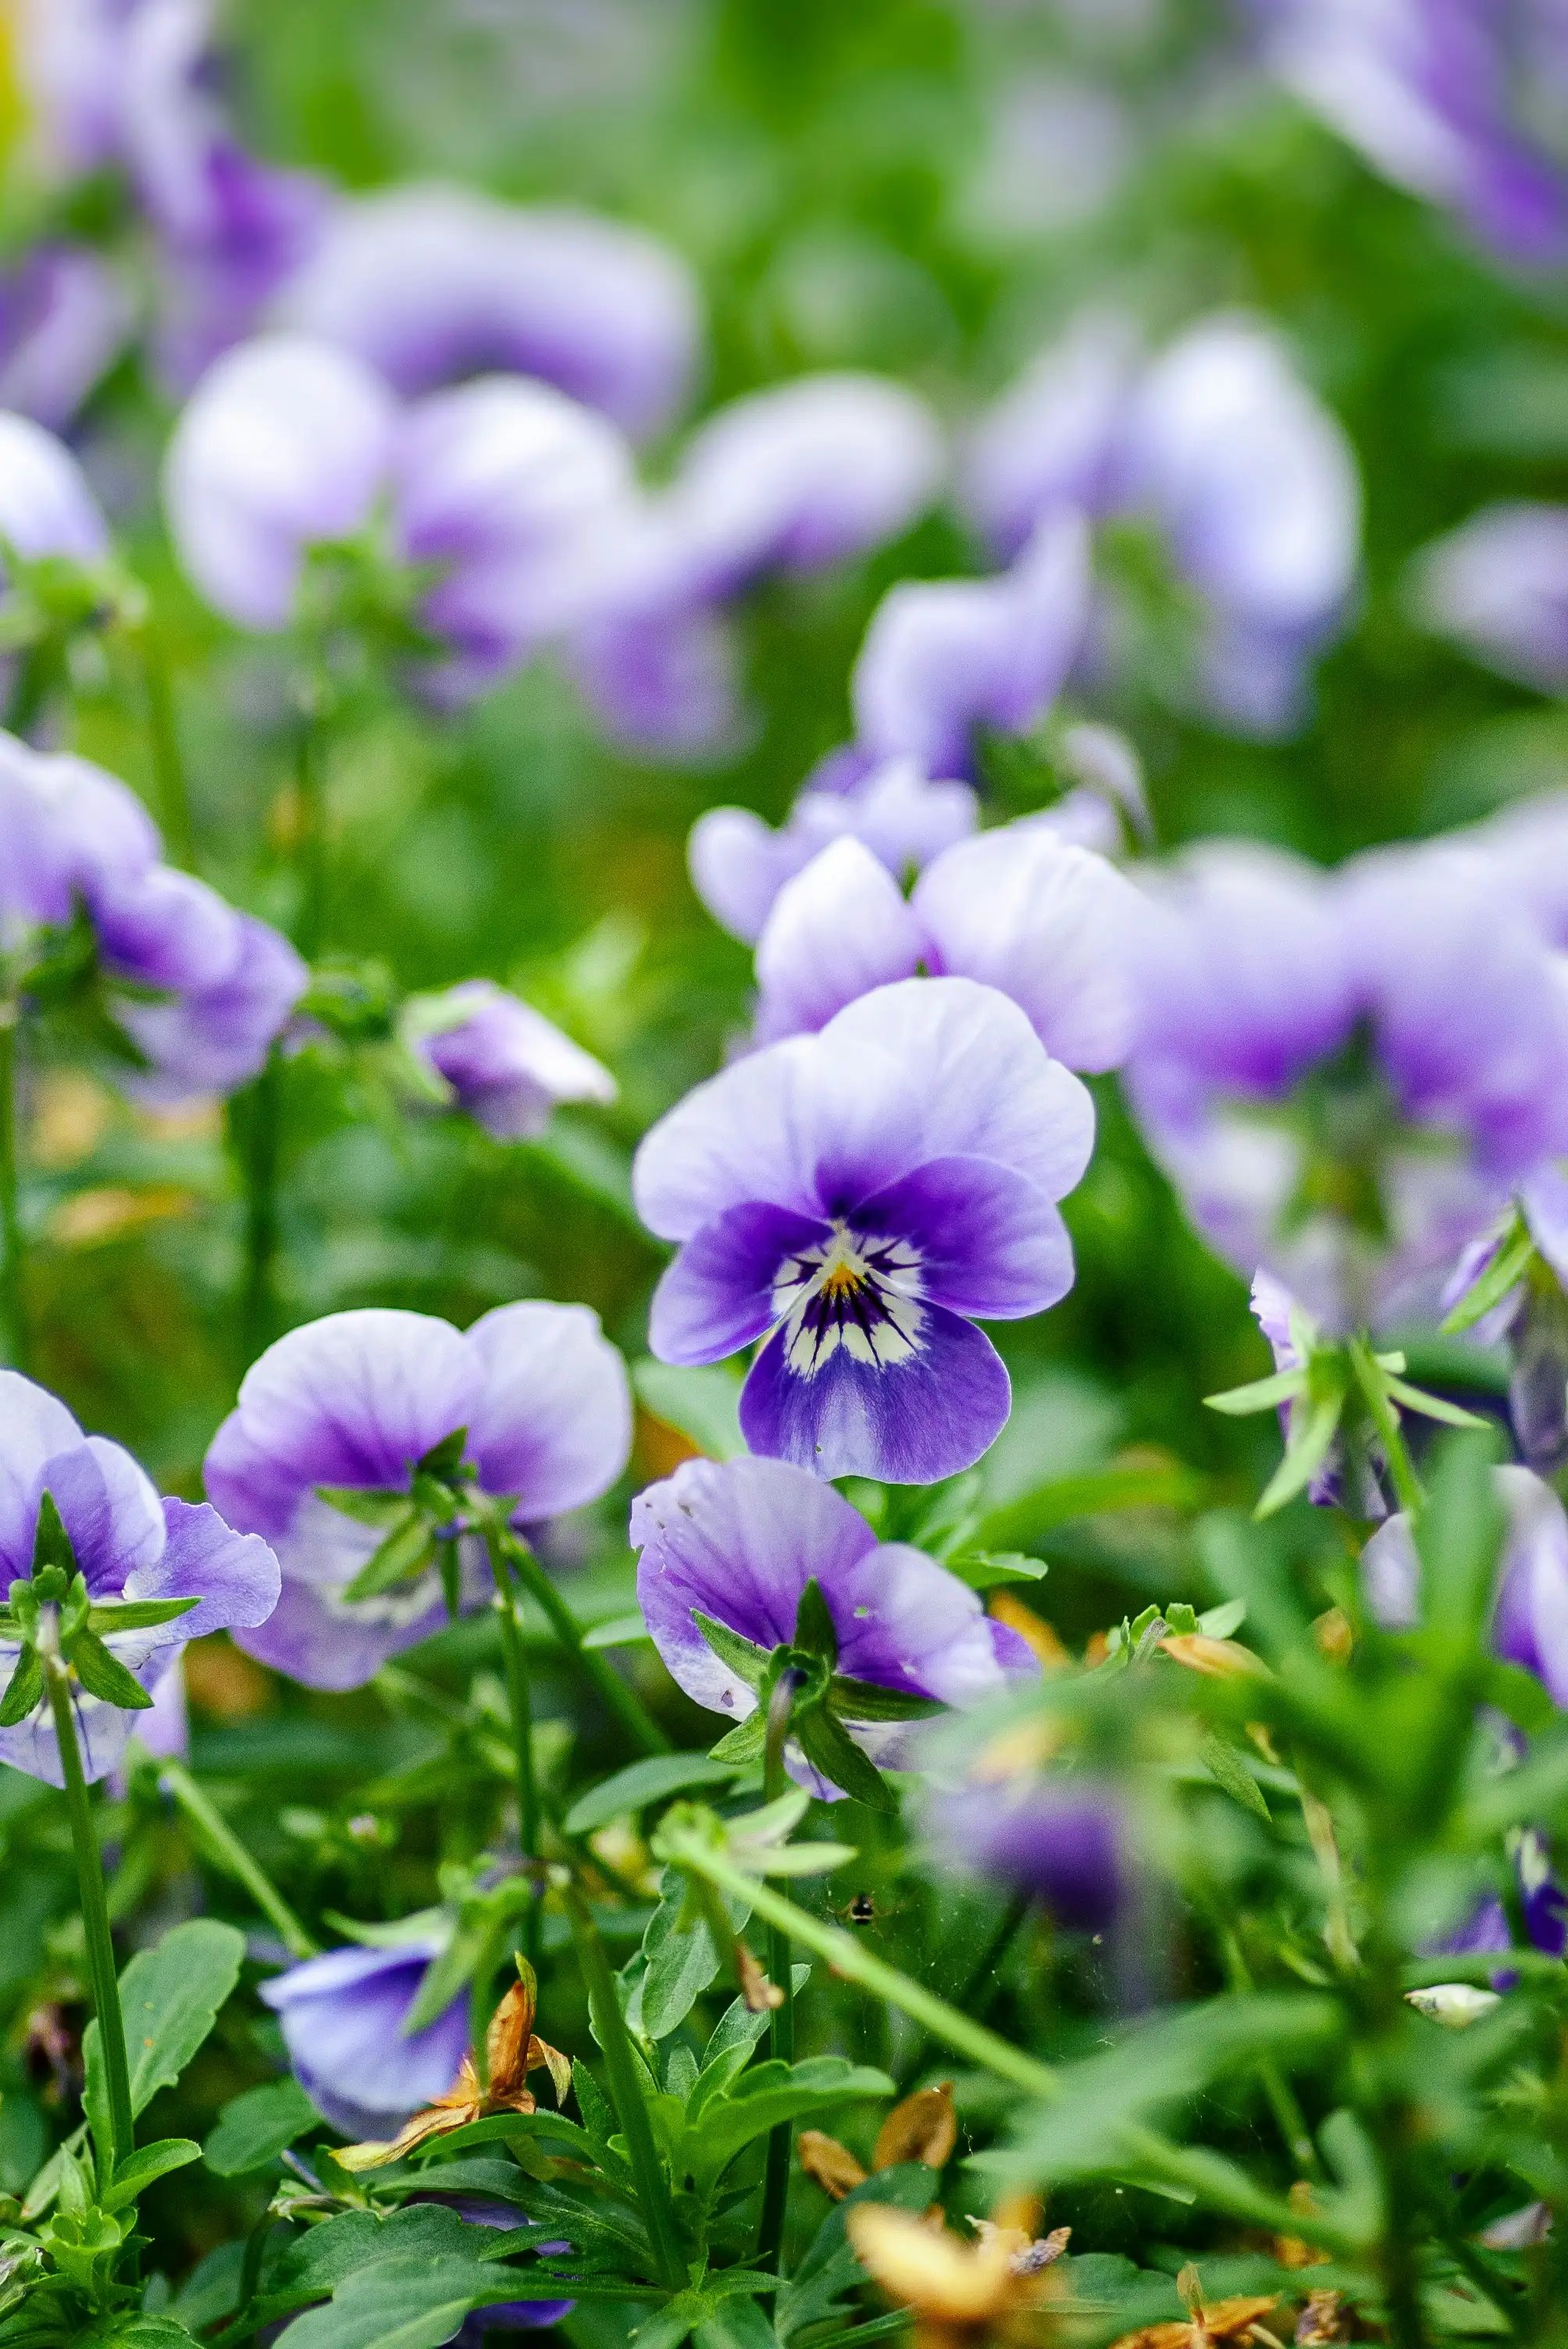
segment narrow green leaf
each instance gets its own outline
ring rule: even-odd
[[[46,1490],[40,1495],[33,1550],[32,1571],[34,1579],[49,1566],[57,1567],[70,1577],[77,1570],[74,1549],[52,1495]]]
[[[293,2078],[263,2083],[227,2102],[201,2149],[206,2167],[220,2177],[238,2176],[263,2167],[320,2121],[310,2098]]]
[[[356,1522],[376,1529],[389,1529],[402,1523],[409,1509],[409,1495],[401,1491],[365,1490],[354,1487],[319,1485],[315,1488],[316,1495],[334,1509]]]
[[[69,1640],[67,1652],[78,1680],[88,1692],[121,1709],[135,1711],[150,1708],[154,1700],[128,1670],[108,1649],[92,1630],[83,1627]]]
[[[938,1717],[948,1709],[940,1701],[858,1680],[849,1676],[834,1674],[829,1684],[826,1701],[837,1717],[863,1722],[916,1720]]]
[[[1218,1639],[1229,1638],[1241,1627],[1247,1616],[1247,1601],[1238,1597],[1207,1610],[1198,1617],[1198,1629],[1208,1637]]]
[[[651,1636],[640,1610],[630,1610],[593,1625],[583,1634],[582,1644],[585,1650],[601,1651],[650,1641]]]
[[[804,1585],[798,1602],[792,1644],[808,1654],[820,1656],[830,1668],[837,1662],[839,1645],[837,1630],[820,1585],[813,1576]]]
[[[1388,1376],[1386,1381],[1386,1392],[1405,1409],[1452,1427],[1476,1430],[1487,1429],[1491,1423],[1455,1403],[1416,1388],[1398,1377]]]
[[[974,1530],[974,1547],[990,1552],[1033,1548],[1056,1527],[1077,1519],[1123,1510],[1164,1508],[1185,1512],[1202,1507],[1209,1490],[1209,1480],[1178,1462],[1089,1469],[1051,1480],[987,1514]]]
[[[115,2169],[110,2184],[98,2194],[99,2208],[113,2214],[137,2199],[146,2186],[201,2158],[201,2147],[193,2140],[168,2137],[139,2149]]]
[[[892,1813],[898,1807],[893,1795],[880,1773],[827,1708],[818,1705],[796,1719],[793,1733],[807,1760],[828,1780],[846,1794],[877,1810]]]
[[[748,1767],[765,1757],[767,1725],[765,1712],[758,1708],[718,1740],[709,1751],[709,1759],[738,1768]]]
[[[627,1814],[635,1813],[686,1787],[727,1784],[738,1773],[735,1767],[699,1753],[654,1755],[625,1766],[576,1799],[562,1822],[567,1834],[586,1835]]]
[[[1471,1328],[1506,1297],[1528,1271],[1536,1251],[1526,1220],[1516,1210],[1511,1229],[1505,1233],[1492,1259],[1440,1324],[1440,1334],[1450,1337]]]
[[[1305,1396],[1292,1408],[1291,1429],[1283,1461],[1257,1503],[1255,1516],[1261,1519],[1270,1516],[1307,1488],[1326,1462],[1337,1433],[1346,1398],[1342,1388],[1315,1398]]]
[[[1266,1826],[1273,1823],[1265,1798],[1238,1750],[1212,1732],[1201,1739],[1199,1751],[1204,1764],[1220,1786],[1240,1806],[1256,1815]]]
[[[990,1551],[965,1548],[942,1560],[947,1570],[971,1588],[982,1591],[1016,1582],[1033,1582],[1043,1578],[1049,1569],[1046,1561],[1020,1551]]]
[[[721,1366],[677,1367],[645,1358],[634,1364],[631,1376],[637,1399],[652,1416],[688,1437],[708,1457],[721,1461],[744,1454],[748,1449],[738,1428],[739,1378]]]

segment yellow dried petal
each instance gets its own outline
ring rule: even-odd
[[[942,2323],[978,2324],[1005,2311],[1013,2294],[1006,2256],[965,2245],[949,2233],[931,2231],[919,2219],[887,2207],[868,2203],[851,2209],[845,2222],[850,2240],[867,2270],[892,2297]]]
[[[837,2201],[866,2181],[867,2171],[848,2147],[822,2131],[801,2130],[797,2142],[797,2151],[801,2169]]]
[[[952,2156],[956,2141],[957,2126],[949,2081],[905,2097],[889,2112],[879,2133],[872,2156],[872,2168],[879,2172],[905,2162],[919,2162],[938,2170]]]

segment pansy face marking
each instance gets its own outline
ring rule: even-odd
[[[826,1242],[792,1252],[784,1261],[773,1287],[773,1314],[784,1325],[786,1361],[791,1372],[808,1379],[815,1375],[841,1346],[850,1360],[883,1370],[907,1361],[920,1349],[925,1316],[921,1307],[921,1258],[918,1251],[903,1239],[858,1235],[838,1223]]]

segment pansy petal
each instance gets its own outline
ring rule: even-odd
[[[799,1597],[808,1580],[816,1578],[832,1609],[836,1594],[851,1591],[856,1566],[877,1546],[870,1526],[830,1486],[774,1459],[742,1458],[721,1464],[705,1460],[686,1461],[671,1477],[646,1488],[633,1504],[629,1540],[641,1553],[636,1590],[645,1619],[672,1676],[696,1702],[738,1720],[755,1709],[756,1696],[709,1649],[691,1615],[694,1608],[717,1619],[758,1647],[770,1650],[792,1638]]]
[[[921,1551],[904,1544],[880,1545],[857,1563],[852,1578],[852,1605],[844,1610],[850,1620],[841,1632],[840,1671],[852,1678],[910,1690],[962,1707],[1000,1692],[1009,1678],[999,1661],[993,1626],[976,1592]],[[1038,1668],[1025,1650],[1024,1674],[1032,1675]]]
[[[815,1046],[813,1039],[790,1039],[741,1061],[695,1088],[645,1136],[634,1162],[633,1185],[638,1213],[649,1228],[665,1239],[683,1240],[733,1206],[761,1199],[805,1214],[818,1212],[813,1167],[802,1125],[801,1098]]]
[[[933,947],[932,968],[989,984],[1018,1004],[1050,1054],[1071,1069],[1099,1072],[1119,1065],[1131,1042],[1133,1007],[1123,935],[1140,903],[1130,885],[1105,859],[1061,839],[1047,825],[1024,823],[997,828],[947,849],[922,875],[911,902]]]
[[[163,1505],[150,1479],[127,1452],[106,1438],[91,1437],[46,1462],[39,1483],[54,1498],[88,1589],[96,1597],[116,1597],[129,1575],[154,1569],[166,1544]]]
[[[993,989],[962,977],[904,982],[875,990],[842,1010],[821,1032],[817,1048],[826,1058],[870,1048],[885,1054],[903,1071],[924,1107],[920,1134],[883,1178],[890,1180],[931,1158],[963,1154],[993,1158],[1026,1177],[1054,1201],[1079,1181],[1093,1148],[1093,1101],[1078,1080],[1046,1054],[1024,1013]]]
[[[878,1232],[904,1239],[919,1255],[921,1298],[970,1317],[1012,1319],[1045,1310],[1068,1292],[1075,1276],[1071,1243],[1057,1207],[1023,1176],[989,1159],[955,1157],[933,1160],[866,1202],[855,1214],[856,1234]]]
[[[830,1235],[825,1222],[760,1204],[733,1208],[696,1233],[661,1278],[650,1309],[649,1348],[661,1361],[696,1365],[720,1361],[763,1335],[778,1317],[772,1298],[780,1266],[796,1250],[822,1245]]]
[[[259,1661],[309,1688],[343,1691],[365,1686],[387,1661],[445,1627],[449,1618],[433,1574],[366,1602],[345,1602],[333,1584],[312,1582],[290,1573],[284,1577],[277,1605],[263,1623],[235,1630],[235,1644]]]
[[[82,1430],[66,1406],[46,1390],[14,1370],[0,1369],[0,1419],[5,1429],[5,1444],[0,1450],[0,1568],[5,1581],[30,1574],[41,1472],[47,1459],[82,1443]]]
[[[414,2112],[432,2103],[452,2087],[468,2040],[468,1995],[460,1995],[426,2030],[406,2036],[401,2028],[436,1947],[434,1941],[387,1950],[339,1949],[305,1962],[260,1987],[261,1999],[278,2013],[294,2072],[317,2107],[335,2127],[355,2136],[388,2137]]]
[[[126,1578],[126,1597],[136,1599],[198,1597],[201,1604],[164,1630],[181,1642],[226,1628],[255,1625],[264,1621],[277,1605],[281,1584],[278,1560],[270,1547],[256,1535],[235,1533],[211,1506],[169,1498],[160,1503],[168,1535],[158,1560]]]
[[[859,1360],[839,1343],[809,1376],[790,1367],[788,1330],[778,1331],[758,1357],[741,1393],[741,1430],[752,1451],[797,1464],[827,1479],[853,1474],[893,1483],[928,1483],[959,1473],[978,1459],[1005,1424],[1011,1402],[1007,1371],[985,1336],[954,1314],[933,1305],[921,1307],[918,1338],[896,1361]]]
[[[387,1487],[406,1485],[411,1464],[470,1420],[482,1397],[482,1368],[462,1335],[436,1317],[390,1309],[364,1309],[331,1315],[290,1332],[267,1350],[247,1373],[240,1390],[239,1416],[250,1443],[296,1476],[300,1489],[317,1484]]]
[[[468,1451],[486,1491],[520,1496],[520,1516],[533,1520],[582,1506],[605,1492],[625,1466],[631,1445],[632,1414],[630,1391],[623,1358],[603,1334],[598,1316],[585,1306],[527,1301],[502,1306],[481,1318],[468,1332],[468,1343],[482,1367],[482,1387],[469,1417]]]
[[[861,842],[848,835],[824,849],[779,892],[756,949],[756,970],[761,995],[757,1030],[759,1040],[820,1029],[840,1009],[872,988],[914,975],[923,953],[923,931],[888,868]]]

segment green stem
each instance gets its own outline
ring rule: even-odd
[[[543,1613],[562,1649],[597,1692],[633,1740],[648,1754],[671,1753],[673,1745],[631,1689],[596,1651],[584,1648],[583,1630],[539,1562],[515,1532],[508,1528],[500,1536],[502,1546],[523,1587]]]
[[[185,767],[180,741],[171,677],[164,640],[155,622],[149,616],[134,631],[140,663],[150,759],[156,783],[160,817],[172,861],[188,871],[195,870],[194,833]]]
[[[244,1198],[244,1272],[240,1319],[242,1367],[248,1367],[271,1340],[274,1317],[274,1275],[278,1247],[277,1194],[282,1078],[281,1058],[274,1045],[257,1081],[230,1102],[230,1133],[242,1170]]]
[[[134,2129],[124,2031],[103,1868],[76,1731],[67,1669],[57,1655],[46,1658],[46,1683],[61,1758],[95,2012],[97,2016],[109,2102],[110,2158],[116,2169],[128,2159],[134,2147]]]
[[[685,2289],[688,2278],[681,2255],[667,2181],[654,2137],[641,2086],[641,2066],[623,2014],[608,1958],[587,1904],[575,1885],[568,1885],[562,1893],[588,1991],[596,2035],[604,2054],[612,2094],[661,2280],[672,2292]]]
[[[726,1853],[694,1844],[676,1854],[678,1865],[691,1869],[748,1903],[763,1920],[824,1960],[834,1972],[900,2010],[944,2044],[1036,2096],[1056,2094],[1056,2073],[878,1958],[851,1935],[810,1915],[738,1867]]]
[[[319,698],[314,691],[303,699],[295,749],[295,859],[300,885],[300,900],[294,926],[294,942],[306,960],[313,963],[321,952],[325,934],[328,876],[327,870],[325,805],[318,728]]]
[[[24,1282],[24,1245],[18,1204],[17,1057],[19,1010],[14,999],[0,1000],[0,1318],[5,1359],[19,1370],[27,1370],[29,1351]]]
[[[215,1858],[249,1892],[258,1909],[273,1923],[291,1955],[300,1961],[318,1954],[321,1949],[191,1774],[178,1761],[167,1760],[159,1764],[159,1783],[200,1831]]]
[[[775,2127],[769,2136],[757,2258],[759,2270],[779,2272],[789,2183],[792,2127],[787,2120]],[[770,1694],[768,1713],[764,1768],[764,1803],[774,1802],[788,1790],[784,1754],[799,1675],[788,1669],[780,1673]],[[769,1920],[768,1972],[773,1983],[782,1993],[782,2003],[772,2012],[769,2052],[775,2059],[789,2064],[795,2060],[792,1970],[788,1932],[776,1921]]]
[[[542,1884],[536,1868],[540,1855],[540,1801],[533,1761],[531,1706],[526,1660],[517,1609],[517,1591],[506,1547],[493,1529],[486,1528],[485,1540],[495,1586],[494,1602],[500,1630],[504,1669],[511,1705],[517,1776],[520,1847],[524,1862],[533,1868],[531,1899],[524,1924],[526,1958],[536,1973],[540,1965],[542,1928]]]
[[[1357,1384],[1386,1456],[1400,1506],[1412,1519],[1419,1513],[1425,1499],[1405,1442],[1398,1416],[1386,1392],[1367,1337],[1357,1336],[1349,1340],[1349,1356]]]
[[[1318,2158],[1298,2101],[1274,2057],[1266,2054],[1258,2057],[1255,2069],[1287,2152],[1299,2173],[1310,2178],[1320,2174]],[[1215,1929],[1228,1982],[1233,1990],[1243,1994],[1253,1992],[1255,1985],[1238,1939],[1230,1927],[1216,1919]]]
[[[43,714],[61,678],[64,666],[62,644],[52,629],[26,647],[17,657],[5,722],[5,730],[24,740]]]

